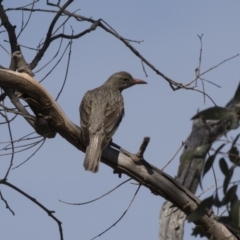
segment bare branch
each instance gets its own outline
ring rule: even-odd
[[[71,57],[72,41],[72,39],[69,44],[69,51],[67,63],[65,75],[63,83],[61,88],[55,100],[57,101],[61,94],[63,90],[66,83],[67,78],[68,74],[69,66]]]
[[[34,203],[46,212],[48,215],[50,217],[58,224],[60,236],[60,239],[63,240],[63,235],[62,226],[62,222],[57,219],[53,214],[56,212],[48,209],[39,202],[34,198],[29,195],[14,185],[6,181],[2,180],[1,179],[0,184],[1,184],[5,185],[13,189],[21,194]]]
[[[130,202],[128,207],[127,208],[118,220],[108,228],[90,240],[97,239],[95,238],[99,237],[108,231],[118,223],[124,216],[127,212],[131,206],[131,205],[133,202],[141,186],[142,185],[139,185],[131,201]]]
[[[21,34],[27,26],[31,18],[33,12],[31,10],[30,13],[26,22],[24,26],[24,22],[23,21],[22,26],[18,35],[17,38],[18,39]],[[33,1],[33,3],[32,4],[28,4],[27,6],[32,5],[31,9],[33,9],[35,4],[35,2],[40,1],[38,0],[37,1]],[[21,12],[24,13],[24,11]],[[25,5],[24,7],[26,7]]]
[[[40,146],[25,160],[20,164],[13,168],[11,169],[13,170],[19,167],[25,163],[35,155],[41,148],[45,142],[46,140],[46,138],[43,138],[43,139],[34,144],[34,146],[35,146],[41,142],[42,142]],[[24,150],[26,150],[25,148]]]
[[[0,195],[1,199],[5,204],[6,208],[10,210],[9,211],[13,214],[11,215],[15,215],[14,211],[11,209],[8,203],[4,198],[1,191],[0,190]]]
[[[10,161],[9,166],[4,177],[4,180],[6,180],[9,174],[11,168],[13,164],[14,155],[15,151],[14,148],[14,144],[13,140],[11,127],[9,122],[8,119],[8,118],[6,111],[4,115],[3,115],[7,122],[8,129],[10,140],[12,152],[11,150],[11,157]]]
[[[126,180],[125,181],[118,185],[117,186],[106,193],[104,194],[99,197],[89,201],[81,203],[71,203],[60,200],[59,201],[66,204],[71,205],[83,205],[91,203],[100,199],[104,197],[112,192],[127,182],[131,180],[131,178],[130,178]]]
[[[194,211],[200,203],[199,199],[176,180],[152,165],[143,160],[141,164],[136,164],[126,155],[108,146],[103,152],[101,161],[113,168],[129,176],[148,188],[154,193],[163,197],[169,200],[176,206],[182,210],[187,215]],[[43,107],[42,111],[45,116],[49,116],[51,119],[51,124],[57,132],[74,146],[80,150],[85,151],[84,145],[82,144],[81,133],[80,135],[81,129],[69,120],[58,105],[41,85],[27,74],[14,72],[0,69],[0,87],[10,87],[16,89],[21,92],[26,93]],[[202,226],[209,237],[213,235],[219,239],[224,237],[226,232],[224,227],[215,221],[212,214],[208,215],[204,215],[201,219],[195,223]],[[213,142],[214,138],[219,136],[217,134],[223,123],[218,122],[219,130],[215,122],[215,131],[210,138]],[[228,119],[229,123],[225,121],[224,125],[230,126],[231,119]]]
[[[201,73],[199,76],[201,76],[214,69],[226,62],[239,56],[240,54],[237,54],[233,56],[224,60],[216,65]]]
[[[64,55],[65,55],[66,51],[70,45],[70,43],[68,43],[62,54],[59,58],[58,60],[50,70],[39,82],[40,83],[44,81],[52,72],[57,66],[61,61],[62,60]],[[58,52],[52,59],[52,60],[50,60],[51,62],[55,57],[56,55],[57,57]],[[62,39],[61,40],[62,42]]]
[[[42,48],[40,50],[36,55],[32,61],[30,65],[31,69],[34,69],[37,65],[38,63],[41,59],[48,48],[51,42],[52,32],[55,25],[57,21],[66,8],[74,1],[72,0],[68,0],[60,9],[55,16],[51,23],[49,27],[45,41]]]

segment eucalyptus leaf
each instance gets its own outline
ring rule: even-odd
[[[223,192],[226,193],[226,191],[231,180],[234,170],[234,169],[232,166],[229,170],[228,175],[227,174],[224,180],[223,187]]]
[[[200,118],[204,120],[220,120],[228,117],[233,114],[233,112],[225,108],[221,107],[211,107],[196,114],[191,120],[197,119]]]
[[[216,156],[221,149],[226,145],[224,144],[222,144],[215,152],[215,153],[208,158],[205,164],[203,172],[203,176],[209,171],[212,166]]]
[[[230,173],[229,172],[228,166],[225,159],[223,158],[222,157],[219,161],[220,168],[223,174],[226,176]]]
[[[212,206],[214,202],[213,196],[211,196],[207,198],[202,201],[196,209],[192,213],[187,216],[187,220],[190,222],[193,222],[198,220],[201,219]]]
[[[239,223],[239,204],[237,195],[235,193],[235,195],[231,202],[230,214],[231,220],[232,218],[232,222],[234,226],[234,227],[238,228],[240,224]]]
[[[232,146],[228,153],[228,154],[230,161],[236,165],[239,163],[239,152],[236,146]]]
[[[236,191],[238,186],[236,185],[235,185],[231,187],[227,192],[224,197],[222,201],[222,205],[225,205],[233,200],[236,194]]]

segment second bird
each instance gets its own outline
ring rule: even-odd
[[[81,136],[86,146],[86,153],[84,161],[84,169],[96,173],[98,170],[102,152],[107,146],[111,140],[113,135],[117,129],[124,115],[124,105],[123,98],[121,92],[125,89],[130,87],[136,84],[146,84],[144,80],[134,79],[128,72],[119,72],[114,74],[101,86],[95,89],[88,91],[84,96],[81,102],[79,110],[80,112],[81,132],[82,136]]]

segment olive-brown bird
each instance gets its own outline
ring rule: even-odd
[[[81,136],[86,146],[86,153],[84,161],[84,169],[96,173],[98,170],[102,152],[107,146],[111,140],[113,135],[117,129],[124,115],[124,105],[123,98],[121,92],[125,89],[130,87],[136,84],[146,84],[144,80],[134,79],[129,73],[121,71],[123,72],[118,72],[112,75],[104,84],[99,87],[89,91],[85,94],[81,102],[79,110],[80,112],[81,132],[82,136]]]

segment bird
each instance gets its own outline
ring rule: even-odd
[[[80,117],[81,133],[81,137],[86,147],[86,152],[84,162],[84,167],[86,171],[90,171],[94,173],[98,172],[99,168],[99,164],[101,157],[102,151],[107,147],[111,140],[118,127],[121,122],[124,115],[124,103],[122,94],[121,94],[123,90],[137,84],[148,84],[145,81],[138,79],[133,78],[129,73],[123,71],[112,74],[104,84],[99,87],[92,90],[87,91],[83,97],[79,107]]]

